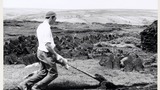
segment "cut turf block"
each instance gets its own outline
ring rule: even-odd
[[[124,62],[124,69],[123,70],[127,72],[129,72],[133,71],[134,67],[133,62],[132,64],[133,58],[129,55],[127,60],[125,61]]]

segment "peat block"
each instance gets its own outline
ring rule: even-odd
[[[18,62],[17,58],[18,59],[16,55],[15,54],[11,54],[9,55],[5,55],[4,58],[4,64],[9,65],[13,64],[17,64],[21,62]]]
[[[25,64],[26,65],[32,64],[36,62],[39,62],[39,58],[38,60],[36,53],[34,54],[29,54],[24,56],[20,58],[21,63]]]
[[[141,42],[142,50],[145,50],[151,52],[157,52],[157,27],[158,21],[157,20],[155,21],[144,30],[140,33],[141,37]]]
[[[113,69],[113,61],[112,60],[114,59],[114,55],[110,54],[111,55],[101,57],[101,59],[99,63],[100,65],[105,67],[107,69]]]
[[[120,57],[116,55],[114,58],[113,63],[113,69],[120,70],[121,69],[120,66],[120,62],[121,58]]]

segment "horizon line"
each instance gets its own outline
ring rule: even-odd
[[[109,9],[112,10],[157,10],[158,12],[158,9],[141,9],[127,8],[128,9],[124,8],[87,8],[86,9],[78,8],[80,9],[76,8],[77,9],[71,8],[73,9],[66,9],[68,8],[64,9],[65,8],[61,9],[49,8],[42,8],[44,9],[40,8],[17,8],[7,7],[3,7],[3,9],[43,9],[41,10],[45,9],[49,9],[60,10],[106,10],[104,9],[109,10]]]

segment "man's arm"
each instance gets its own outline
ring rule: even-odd
[[[55,59],[57,63],[62,64],[60,65],[65,66],[66,69],[68,69],[68,66],[67,61],[68,63],[67,59],[63,58],[62,56],[57,53],[56,52],[54,49],[54,48],[51,44],[50,42],[47,42],[45,46],[46,46],[47,50],[54,56],[52,57],[56,57],[56,59]]]

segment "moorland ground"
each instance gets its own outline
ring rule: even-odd
[[[107,34],[112,33],[120,35],[124,35],[125,36],[119,38],[130,37],[135,37],[136,39],[140,39],[140,32],[147,28],[144,24],[143,22],[143,25],[136,25],[126,24],[106,23],[104,24],[97,22],[88,23],[84,22],[73,23],[65,22],[60,22],[53,26],[54,30],[52,35],[61,37],[64,35],[68,35],[72,36],[76,35],[78,37],[83,37],[87,35],[92,35],[90,34],[96,35],[103,32],[103,34]],[[147,83],[156,83],[157,81],[157,68],[153,67],[146,67],[144,72],[125,72],[120,70],[116,70],[106,69],[106,68],[99,65],[98,62],[101,60],[98,58],[94,58],[92,59],[84,59],[86,60],[79,59],[73,60],[75,61],[70,60],[69,63],[70,63],[78,68],[79,68],[92,74],[96,74],[97,73],[103,75],[107,80],[112,82],[117,85],[124,85],[129,86],[134,84]],[[31,21],[26,19],[22,20],[18,19],[22,16],[16,17],[15,15],[16,19],[8,19],[4,20],[4,42],[6,42],[10,40],[18,37],[22,35],[28,36],[29,35],[35,35],[35,32],[37,27],[41,21],[35,21],[31,20]],[[52,82],[50,86],[58,87],[62,87],[62,84],[64,87],[83,86],[93,86],[98,84],[98,82],[87,76],[71,68],[68,70],[66,70],[62,67],[58,65],[59,77],[55,80]],[[12,88],[22,81],[24,77],[25,76],[38,69],[38,66],[34,66],[30,68],[25,68],[25,65],[21,64],[19,65],[4,65],[3,70],[4,68],[4,89],[8,89]],[[125,51],[133,52],[132,49],[136,53],[142,58],[143,62],[146,62],[154,53],[143,51],[139,47],[129,48],[125,47],[127,48],[120,48]],[[28,18],[32,18],[36,16],[31,14]],[[151,18],[146,20],[152,22]],[[74,17],[65,17],[68,18],[76,18]],[[149,15],[146,12],[145,16]],[[116,19],[118,20],[116,21],[122,21],[120,20]],[[26,17],[25,15],[23,18]],[[76,20],[78,19],[73,19]]]

